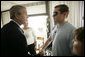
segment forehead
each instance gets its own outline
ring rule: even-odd
[[[54,8],[54,12],[58,12],[60,9],[61,8]]]

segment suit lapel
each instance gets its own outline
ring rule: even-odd
[[[20,27],[20,26],[13,21],[9,22],[11,23],[16,27],[17,27],[19,31],[20,29],[20,32],[24,34],[24,32]]]

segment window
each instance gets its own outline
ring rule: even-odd
[[[32,16],[34,17],[29,17],[28,20],[28,26],[32,28],[36,36],[36,40],[37,42],[36,47],[38,50],[40,46],[41,47],[43,44],[43,42],[44,44],[47,39],[47,25],[46,27],[47,21],[47,16]],[[44,37],[44,41],[42,40],[43,41],[38,40],[38,38],[42,38],[43,39]]]

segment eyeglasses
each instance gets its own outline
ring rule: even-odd
[[[58,14],[58,12],[53,12],[53,16],[57,16]]]

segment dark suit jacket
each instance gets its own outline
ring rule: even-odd
[[[22,30],[15,22],[11,21],[7,24],[6,25],[5,24],[1,30],[1,54],[4,56],[26,56],[28,55],[27,52],[28,54],[27,45],[26,39],[22,31]]]

